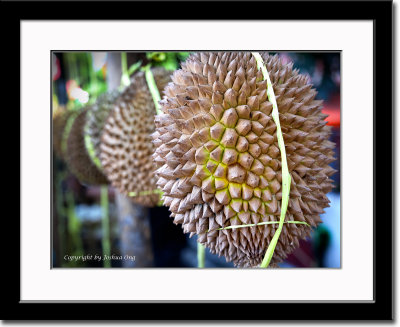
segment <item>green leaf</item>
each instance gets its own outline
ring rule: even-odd
[[[178,57],[180,61],[184,61],[189,57],[190,53],[191,52],[179,52],[178,55]]]
[[[153,60],[154,61],[161,62],[165,60],[167,55],[166,54],[165,52],[148,52],[146,55],[147,59]]]

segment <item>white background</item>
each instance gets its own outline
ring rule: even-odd
[[[396,90],[395,90],[397,94],[400,92],[400,89],[398,83],[394,85],[397,85]],[[399,201],[400,201],[400,197],[397,192],[396,202]],[[398,42],[398,37],[399,33],[398,26],[396,30],[397,32],[397,39],[396,39]],[[400,142],[398,141],[400,141],[397,134],[397,146]],[[400,252],[397,245],[396,250],[397,250],[396,253],[398,254]],[[397,123],[399,123],[399,115],[397,115]],[[397,224],[397,233],[399,230],[399,224]],[[342,326],[346,326],[348,324],[339,324]],[[368,324],[371,326],[377,325],[379,324]],[[279,326],[285,326],[285,324],[279,324]],[[398,311],[398,301],[396,307]],[[150,326],[152,324],[146,324],[146,326]],[[277,324],[268,324],[271,326],[275,325]],[[398,74],[398,70],[396,70],[397,76]],[[41,162],[45,162],[45,160],[41,160]],[[16,326],[19,324],[14,324],[12,325]],[[398,177],[397,179],[397,186],[398,184]],[[399,147],[397,147],[397,150],[399,150]],[[49,134],[47,133],[46,135],[48,136]],[[395,1],[396,5],[397,4],[396,2],[398,1]],[[48,77],[48,74],[44,74],[47,75]],[[398,292],[398,287],[397,290]],[[103,324],[106,325],[108,324]],[[137,325],[139,324],[134,324]]]

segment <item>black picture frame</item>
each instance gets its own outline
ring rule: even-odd
[[[393,167],[392,140],[393,134],[393,113],[392,86],[393,51],[392,44],[392,1],[247,1],[245,7],[256,6],[257,10],[250,11],[242,10],[243,2],[175,2],[130,2],[126,1],[98,2],[30,2],[17,1],[13,2],[1,2],[0,7],[3,44],[7,47],[2,52],[3,73],[2,88],[8,94],[3,108],[7,108],[6,117],[20,122],[20,88],[20,20],[133,20],[160,19],[221,20],[226,19],[283,20],[373,20],[374,24],[374,152],[374,302],[311,302],[289,303],[282,302],[264,303],[235,302],[207,303],[104,303],[100,302],[82,303],[20,303],[20,198],[13,208],[12,215],[3,220],[2,250],[12,249],[3,253],[2,272],[5,276],[2,294],[2,319],[7,320],[162,320],[244,320],[248,321],[277,320],[393,320],[393,314]],[[13,176],[12,182],[8,184],[10,199],[20,192],[20,166],[15,163],[10,166],[18,171]],[[13,139],[17,134],[18,145],[6,144],[6,151],[21,160],[27,160],[20,157],[20,124],[16,124]],[[159,17],[154,17],[154,6],[158,9]],[[229,15],[221,15],[229,7]],[[204,10],[195,10],[201,6]]]

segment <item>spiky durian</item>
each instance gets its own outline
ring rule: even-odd
[[[198,235],[198,241],[208,247],[211,252],[225,256],[227,261],[233,261],[236,266],[253,267],[260,264],[278,225],[274,224],[220,230],[229,226],[274,221],[279,221],[282,194],[281,187],[282,180],[280,151],[277,143],[276,126],[271,116],[272,106],[267,97],[267,84],[251,53],[222,52],[218,53],[193,53],[172,76],[172,81],[165,89],[166,98],[161,101],[163,114],[156,116],[156,131],[153,136],[156,149],[154,160],[159,167],[156,172],[157,184],[164,193],[163,200],[170,210],[176,224],[182,224],[184,232]],[[278,56],[270,56],[266,53],[262,55],[275,92],[286,149],[289,171],[292,178],[289,204],[285,221],[303,221],[315,228],[321,221],[319,216],[330,203],[326,195],[332,188],[332,180],[328,177],[335,172],[328,164],[333,161],[333,143],[329,141],[330,129],[324,120],[326,116],[321,112],[322,101],[314,99],[317,93],[306,77],[292,68],[292,64],[283,64]],[[311,228],[306,225],[284,224],[270,265],[280,262],[299,245],[299,240],[309,236]]]
[[[151,135],[154,131],[154,117],[156,111],[153,99],[147,85],[144,72],[139,72],[132,77],[130,86],[125,89],[119,97],[105,125],[102,135],[100,149],[101,149],[100,158],[104,171],[114,187],[118,189],[121,193],[130,196],[133,202],[151,207],[157,205],[160,199],[157,189],[154,174],[154,166],[152,160],[152,155],[154,151],[154,147],[151,141]],[[161,67],[151,69],[160,94],[170,79],[170,73]]]
[[[90,138],[90,142],[94,152],[94,156],[99,159],[100,155],[101,134],[105,124],[106,120],[114,106],[114,104],[119,94],[115,89],[114,91],[107,92],[99,96],[94,104],[87,110],[87,114],[85,128],[85,133],[86,137]]]
[[[109,183],[106,177],[93,162],[90,157],[85,146],[84,131],[86,120],[87,109],[84,109],[76,115],[70,129],[66,143],[66,155],[65,155],[68,166],[71,171],[82,183],[96,185],[105,184]]]

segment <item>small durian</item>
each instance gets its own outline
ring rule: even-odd
[[[85,128],[85,136],[90,138],[91,145],[93,148],[95,157],[98,158],[100,157],[100,152],[101,134],[105,124],[106,120],[114,106],[114,104],[120,93],[116,90],[104,93],[97,98],[95,103],[87,110],[87,114]]]
[[[164,205],[168,206],[176,224],[182,224],[184,232],[198,235],[198,242],[209,248],[211,252],[221,255],[239,267],[255,267],[260,265],[278,225],[273,224],[227,229],[222,229],[230,226],[279,221],[282,195],[281,157],[276,134],[276,126],[272,116],[272,104],[268,101],[267,86],[251,52],[230,52],[208,53],[193,53],[172,76],[172,81],[165,89],[165,98],[160,102],[163,113],[155,117],[156,129],[153,138],[156,149],[153,160],[158,167],[156,171],[157,184],[163,192]],[[271,80],[277,101],[281,126],[285,143],[289,171],[292,178],[289,203],[285,221],[301,221],[315,227],[321,222],[320,215],[330,203],[326,195],[332,188],[332,181],[329,177],[336,171],[328,165],[333,161],[334,143],[329,141],[330,127],[326,126],[325,115],[321,112],[322,101],[314,99],[317,93],[306,76],[293,69],[293,64],[283,64],[277,55],[273,56],[263,52],[262,56]],[[303,224],[284,224],[271,262],[273,268],[299,245],[299,241],[310,235],[311,228]]]
[[[88,108],[85,109],[76,114],[73,122],[67,137],[66,146],[66,152],[65,157],[70,171],[84,184],[97,185],[108,184],[107,178],[95,164],[91,159],[88,153],[85,145],[84,130],[86,122],[86,116]]]
[[[138,72],[131,79],[131,83],[119,96],[111,113],[107,120],[102,133],[100,149],[100,160],[104,171],[113,186],[123,194],[129,196],[133,202],[149,207],[153,207],[159,203],[160,195],[157,189],[154,173],[155,168],[151,158],[154,151],[151,136],[155,129],[154,118],[156,111],[155,105],[147,84],[144,72]],[[160,67],[151,69],[158,89],[161,95],[164,88],[170,80],[170,72]]]

